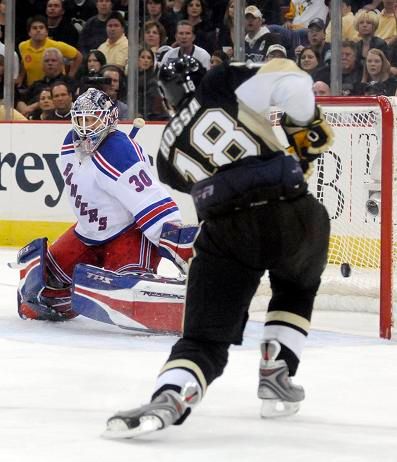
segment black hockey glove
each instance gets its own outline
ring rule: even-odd
[[[326,121],[320,108],[316,104],[314,119],[306,126],[298,126],[291,121],[288,116],[284,113],[281,119],[280,124],[286,134],[290,146],[288,150],[291,154],[295,154],[305,163],[314,161],[317,158],[332,145],[334,138],[334,134],[332,129]]]

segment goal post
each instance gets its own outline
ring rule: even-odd
[[[375,224],[380,228],[379,235],[374,237],[379,240],[379,333],[382,338],[391,339],[393,316],[393,264],[394,260],[393,219],[394,174],[394,132],[396,103],[395,98],[388,98],[384,96],[359,97],[317,97],[318,102],[323,108],[328,121],[332,125],[337,138],[339,134],[340,125],[347,124],[352,131],[369,130],[377,139],[377,153],[372,153],[380,155],[380,217]],[[330,114],[341,112],[343,114],[346,110],[357,117],[344,117],[335,120]],[[365,267],[372,264],[370,256],[364,256],[365,261],[360,264]],[[355,191],[351,187],[351,194],[355,195]],[[362,226],[363,222],[357,225]],[[352,175],[356,174],[352,170]]]
[[[395,132],[394,127],[397,122],[397,98],[379,97],[320,97],[316,100],[321,106],[328,122],[333,128],[335,139],[333,146],[313,163],[314,169],[309,181],[309,190],[327,208],[331,221],[331,235],[327,266],[322,277],[322,281],[315,303],[315,310],[350,311],[376,313],[379,317],[379,336],[390,340],[392,335],[394,294],[394,256],[397,251],[397,245],[394,241],[394,226],[397,225],[394,184],[397,180],[395,156]],[[251,306],[252,311],[266,309],[270,294],[268,276],[264,277]],[[285,136],[279,124],[281,113],[272,110],[268,115],[281,141],[286,142]]]

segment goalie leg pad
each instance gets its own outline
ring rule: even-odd
[[[18,311],[19,316],[23,319],[34,319],[39,320],[62,321],[75,317],[77,315],[71,311],[70,288],[55,289],[47,286],[47,238],[41,238],[33,241],[24,247],[18,252],[17,263],[20,268],[20,280],[17,297]]]
[[[17,263],[20,269],[20,281],[18,290],[21,300],[34,301],[40,292],[45,288],[46,284],[45,268],[46,266],[47,242],[47,238],[41,238],[33,241],[24,247],[18,252],[17,259]]]
[[[73,275],[72,304],[72,309],[77,313],[97,321],[115,325],[121,328],[138,332],[164,334],[164,333],[177,334],[181,333],[185,295],[185,277],[175,278],[166,278],[152,273],[138,272],[126,274],[121,274],[89,265],[79,264],[75,267]]]

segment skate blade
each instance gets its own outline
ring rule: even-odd
[[[274,418],[288,416],[292,415],[298,412],[300,406],[300,402],[288,402],[275,399],[262,399],[262,405],[261,409],[260,414],[262,418]]]
[[[150,433],[157,431],[163,428],[163,423],[158,417],[154,416],[144,416],[140,418],[140,425],[134,428],[129,428],[126,424],[123,419],[118,418],[111,419],[108,423],[107,428],[101,436],[107,439],[128,439],[138,437]]]

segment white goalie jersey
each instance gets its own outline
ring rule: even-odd
[[[138,227],[149,240],[157,246],[163,224],[167,222],[182,223],[179,209],[166,190],[158,181],[152,171],[147,157],[139,144],[125,134],[117,130],[111,132],[92,155],[80,156],[73,143],[73,131],[71,130],[66,137],[61,150],[62,173],[65,181],[65,191],[77,220],[75,231],[79,238],[88,245],[102,244],[116,237],[131,227]]]

